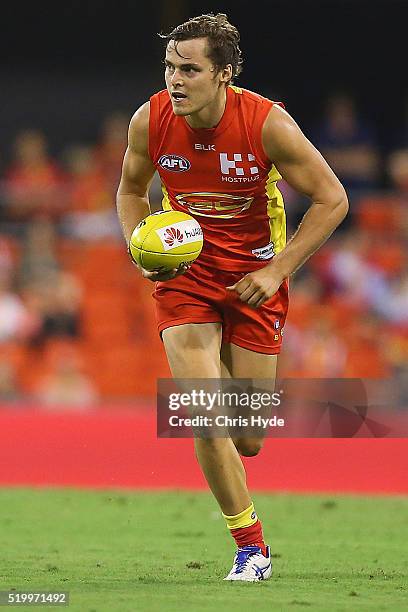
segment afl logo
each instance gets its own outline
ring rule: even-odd
[[[160,166],[164,169],[174,172],[183,172],[188,171],[191,167],[190,161],[183,157],[173,154],[167,154],[161,156],[158,162]]]

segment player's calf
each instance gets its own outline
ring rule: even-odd
[[[250,457],[255,456],[259,453],[263,446],[264,440],[263,438],[238,438],[233,440],[234,444],[241,456]]]

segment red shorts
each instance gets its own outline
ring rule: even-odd
[[[282,341],[282,333],[288,309],[288,280],[284,281],[274,296],[256,310],[240,300],[236,292],[226,290],[226,286],[232,285],[242,278],[247,272],[226,272],[204,266],[196,261],[187,272],[169,281],[157,283],[153,296],[156,301],[156,313],[159,333],[170,327],[190,323],[202,323],[221,322],[223,333],[222,342],[235,344],[246,349],[265,354],[279,354]]]

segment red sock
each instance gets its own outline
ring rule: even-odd
[[[238,547],[249,546],[247,545],[257,546],[261,548],[263,554],[266,555],[266,547],[263,538],[262,525],[259,519],[253,525],[246,527],[239,528],[230,530],[231,534],[233,537]]]

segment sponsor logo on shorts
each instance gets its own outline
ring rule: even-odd
[[[161,228],[155,229],[156,234],[158,235],[165,251],[175,248],[183,244],[183,245],[191,243],[200,243],[203,239],[203,233],[201,228],[195,220],[188,220],[182,221]]]
[[[191,164],[189,160],[184,157],[174,154],[166,154],[161,156],[158,162],[163,169],[168,170],[174,172],[183,172],[187,171],[191,168]]]
[[[274,323],[274,327],[276,330],[279,329],[280,325],[280,323],[277,319]]]
[[[269,244],[263,247],[256,249],[254,249],[251,251],[258,259],[265,260],[272,258],[275,255],[274,250],[274,244],[275,243],[271,242]]]
[[[257,517],[256,513],[254,510],[251,515],[251,519],[256,519]]]

